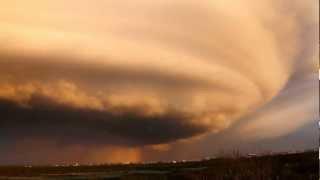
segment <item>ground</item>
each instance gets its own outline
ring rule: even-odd
[[[169,163],[137,164],[121,165],[123,164],[113,165],[85,166],[61,166],[57,167],[53,166],[30,167],[8,166],[4,166],[0,167],[0,179],[31,180],[59,180],[70,179],[123,180],[234,180],[284,180],[291,179],[297,180],[301,179],[306,180],[318,180],[319,165],[318,151],[307,151],[309,152],[295,153],[291,154],[287,153],[272,155],[257,156],[253,155],[244,157],[228,158],[220,158],[198,161]]]

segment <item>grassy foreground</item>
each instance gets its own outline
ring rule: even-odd
[[[165,163],[145,164],[115,165],[87,166],[81,166],[53,167],[49,166],[45,167],[19,167],[15,166],[0,167],[0,179],[16,180],[29,179],[50,180],[79,179],[134,180],[297,180],[301,179],[306,180],[315,180],[319,179],[318,173],[319,169],[318,165],[319,161],[317,150],[303,153],[270,155],[255,157],[221,158],[192,162]]]

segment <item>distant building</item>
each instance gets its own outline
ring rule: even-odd
[[[248,153],[250,154],[247,154],[247,157],[251,158],[252,157],[257,157],[257,154],[252,153]]]

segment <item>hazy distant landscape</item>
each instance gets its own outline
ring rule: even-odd
[[[318,179],[318,151],[309,151],[307,152],[290,154],[286,153],[273,155],[255,156],[248,156],[228,158],[219,158],[200,161],[162,163],[144,164],[130,164],[106,165],[62,166],[24,167],[12,166],[0,167],[0,179],[17,180],[29,179],[50,180],[80,179],[109,180],[185,180],[227,180],[231,179],[248,180],[289,180],[287,179],[295,180],[299,179],[310,180],[314,180]]]

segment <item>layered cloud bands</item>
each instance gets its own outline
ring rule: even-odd
[[[0,11],[0,136],[8,139],[26,137],[42,137],[61,143],[116,145],[130,146],[167,143],[225,129],[238,119],[254,111],[271,100],[286,84],[294,72],[310,71],[312,63],[298,62],[314,56],[312,41],[315,24],[313,10],[307,9],[313,5],[309,2],[281,1],[226,0],[208,1],[184,0],[171,1],[167,0],[146,1],[115,0],[101,1],[76,0],[64,1],[35,0],[23,1],[10,0],[1,4]],[[305,50],[306,45],[312,47]]]

